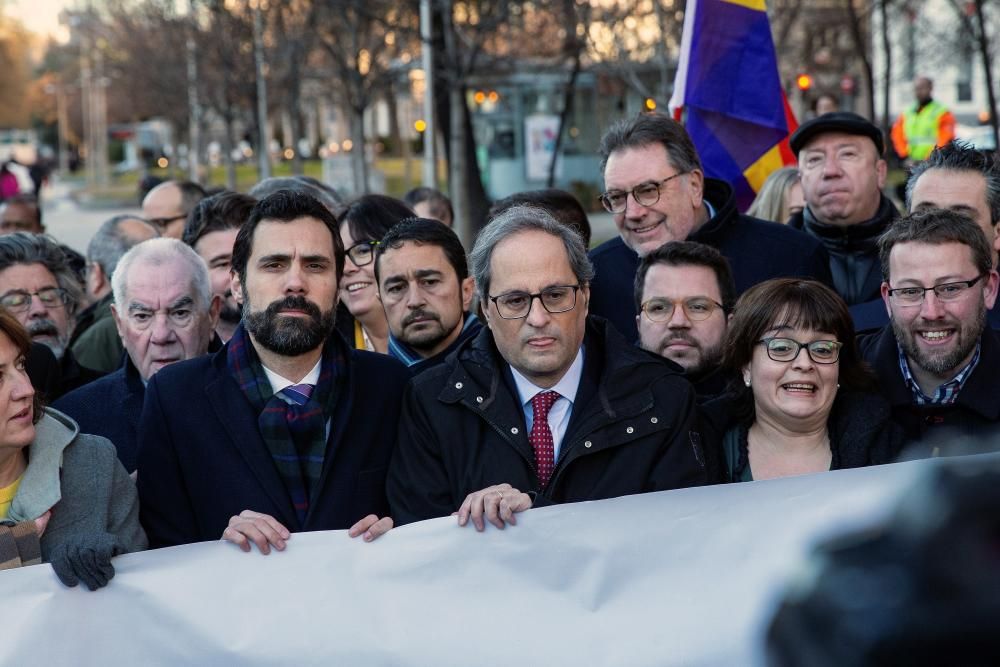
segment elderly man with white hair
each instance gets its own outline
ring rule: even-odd
[[[53,406],[78,421],[83,432],[105,436],[115,444],[119,458],[130,473],[136,469],[137,427],[147,382],[152,375],[168,364],[196,357],[206,353],[212,340],[220,309],[220,299],[212,294],[207,267],[197,253],[179,240],[168,238],[155,238],[136,245],[119,260],[111,280],[114,299],[112,309],[118,332],[128,354],[121,367],[113,373],[64,396]]]

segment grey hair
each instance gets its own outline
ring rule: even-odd
[[[83,296],[83,289],[79,278],[70,265],[68,258],[58,243],[51,236],[24,232],[18,232],[0,237],[0,271],[19,264],[41,264],[54,276],[59,287],[68,294],[67,313],[74,315]]]
[[[120,260],[111,277],[111,283],[115,306],[122,313],[126,307],[127,278],[131,267],[137,262],[142,262],[157,266],[162,266],[174,261],[180,261],[187,264],[186,275],[190,276],[193,292],[199,306],[207,310],[211,303],[212,295],[207,265],[201,257],[190,247],[178,239],[170,238],[155,238],[141,242],[129,250]]]
[[[146,225],[152,230],[155,236],[159,236],[159,232],[155,227],[139,217],[125,214],[116,216],[104,222],[91,239],[87,247],[87,260],[100,266],[105,276],[111,276],[123,255],[136,244],[136,240],[121,231],[121,227],[124,222],[133,220]]]
[[[571,228],[558,222],[549,212],[537,207],[517,204],[503,211],[491,219],[487,226],[481,230],[469,255],[470,266],[482,303],[487,304],[491,279],[491,270],[490,266],[492,254],[497,245],[508,238],[524,231],[539,231],[552,235],[562,241],[567,253],[567,258],[578,282],[582,285],[588,284],[594,278],[594,270],[581,236]]]

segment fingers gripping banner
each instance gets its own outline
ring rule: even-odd
[[[762,628],[789,572],[816,538],[880,516],[927,461],[762,482],[674,491],[533,510],[518,516],[518,525],[479,534],[447,517],[397,529],[370,544],[350,540],[344,532],[294,534],[284,553],[244,553],[228,543],[205,543],[116,558],[117,575],[106,589],[95,592],[63,588],[47,564],[0,572],[0,665],[268,665],[291,664],[358,665],[689,665],[752,664],[760,660]]]

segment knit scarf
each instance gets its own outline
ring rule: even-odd
[[[319,379],[307,403],[301,406],[290,404],[274,393],[248,334],[241,323],[228,343],[227,362],[230,372],[257,413],[260,432],[293,504],[300,525],[304,524],[321,476],[327,447],[326,424],[333,412],[344,376],[346,362],[343,351],[335,343],[335,337],[328,338],[323,350]]]

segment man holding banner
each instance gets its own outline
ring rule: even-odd
[[[345,253],[333,214],[312,196],[284,190],[258,201],[236,239],[233,251],[232,291],[244,308],[242,322],[220,352],[169,366],[153,376],[148,385],[139,430],[138,480],[142,522],[154,547],[226,538],[248,552],[253,542],[262,553],[283,549],[292,532],[349,528],[369,540],[390,527],[385,496],[385,473],[395,440],[400,398],[408,373],[401,364],[387,356],[352,350],[334,330],[334,315]]]

